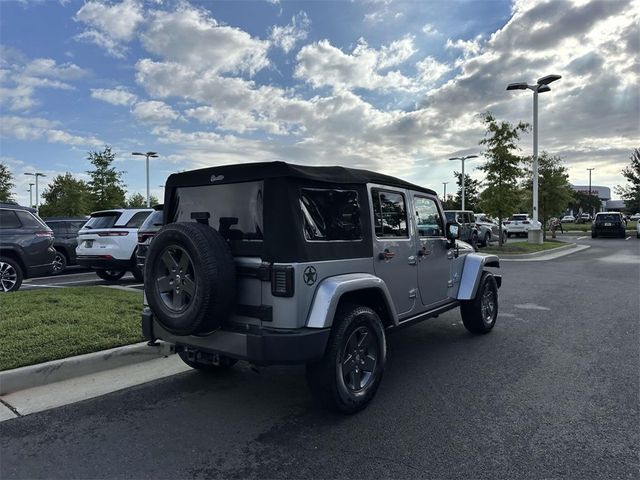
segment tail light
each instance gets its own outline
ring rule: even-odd
[[[284,297],[292,297],[294,293],[294,286],[293,277],[294,271],[293,267],[287,266],[283,267],[273,267],[271,281],[271,291],[273,296]]]
[[[149,239],[153,238],[155,234],[151,233],[138,233],[138,243],[144,243]]]
[[[112,232],[108,232],[98,233],[98,236],[102,237],[121,236],[127,236],[129,232],[127,231],[110,231]]]
[[[35,236],[38,237],[53,237],[53,232],[51,231],[37,231],[39,232],[35,232]]]
[[[521,222],[523,223],[521,224],[529,224],[530,222],[526,220]]]

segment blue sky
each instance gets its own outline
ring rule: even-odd
[[[556,73],[564,77],[540,98],[540,148],[564,157],[573,183],[584,184],[588,179],[586,168],[594,167],[593,184],[612,187],[623,182],[620,172],[639,139],[639,3],[635,1],[437,1],[407,2],[388,0],[350,1],[250,1],[206,2],[162,0],[88,1],[25,0],[0,2],[0,161],[9,165],[16,178],[16,199],[28,204],[28,171],[45,171],[49,178],[68,171],[81,177],[88,168],[87,151],[112,145],[130,193],[144,191],[144,160],[129,155],[133,151],[156,150],[161,156],[152,163],[151,191],[159,196],[166,176],[175,171],[220,164],[281,159],[301,164],[353,166],[381,171],[442,191],[442,181],[454,182],[452,171],[460,166],[446,160],[450,156],[482,152],[478,144],[484,132],[477,114],[490,109],[499,119],[531,121],[531,94],[505,91],[506,84]],[[479,160],[466,164],[473,177],[480,179]],[[531,153],[531,134],[521,141],[523,154]]]

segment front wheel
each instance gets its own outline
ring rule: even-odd
[[[473,333],[480,334],[488,333],[494,326],[497,318],[498,310],[498,290],[497,283],[493,275],[487,272],[483,272],[476,294],[474,299],[461,302],[461,314],[464,326],[469,331]]]
[[[378,315],[370,307],[354,305],[343,305],[337,313],[324,356],[320,361],[307,364],[307,381],[314,396],[328,409],[345,414],[352,414],[364,409],[374,397],[383,375],[386,362],[386,341],[382,323]]]
[[[104,280],[109,282],[113,282],[117,281],[122,278],[126,274],[126,270],[101,269],[100,269],[96,270],[97,276]]]

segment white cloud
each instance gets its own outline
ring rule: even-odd
[[[269,42],[252,37],[247,33],[237,28],[221,25],[205,11],[183,4],[175,12],[157,11],[151,12],[148,28],[141,36],[142,43],[147,50],[171,62],[177,62],[198,70],[205,70],[222,73],[231,73],[248,72],[252,74],[269,65],[267,54]]]
[[[416,64],[418,80],[428,85],[432,85],[446,73],[452,69],[448,65],[438,62],[435,58],[428,56]]]
[[[91,97],[115,105],[129,105],[136,101],[137,99],[136,95],[130,92],[124,87],[121,86],[114,89],[91,89]]]
[[[287,53],[293,49],[296,43],[307,38],[309,28],[311,23],[306,13],[301,11],[296,15],[293,16],[290,23],[285,26],[273,26],[271,29],[270,37],[273,43]]]
[[[167,123],[179,118],[179,115],[168,105],[160,101],[144,101],[136,104],[133,108],[133,113],[137,120],[147,123]]]
[[[77,146],[91,146],[100,145],[104,143],[100,140],[92,136],[87,137],[72,134],[64,130],[59,129],[57,123],[41,118],[36,117],[32,118],[13,116],[4,116],[0,118],[0,136],[6,138],[12,138],[29,141],[38,140],[42,139],[52,143],[59,143]]]
[[[422,32],[427,36],[435,36],[439,35],[439,33],[437,29],[431,24],[427,23],[422,28]]]
[[[143,18],[143,12],[141,4],[135,0],[124,0],[119,3],[112,4],[96,0],[92,0],[84,4],[76,14],[74,19],[87,25],[87,29],[76,37],[77,38],[95,43],[106,50],[111,55],[117,57],[123,57],[126,50],[124,43],[132,40],[137,29]]]
[[[362,88],[370,90],[403,90],[408,91],[417,89],[413,80],[396,71],[380,73],[380,70],[403,63],[415,52],[412,37],[407,37],[388,46],[384,46],[379,50],[370,48],[362,38],[350,55],[331,45],[327,39],[306,46],[301,49],[296,57],[297,63],[294,76],[308,82],[315,87],[330,86],[336,89],[345,89]]]

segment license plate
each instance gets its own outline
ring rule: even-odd
[[[86,240],[85,243],[85,247],[88,248],[92,248],[93,244],[93,240]]]
[[[604,226],[611,226],[611,223],[604,223]]]

